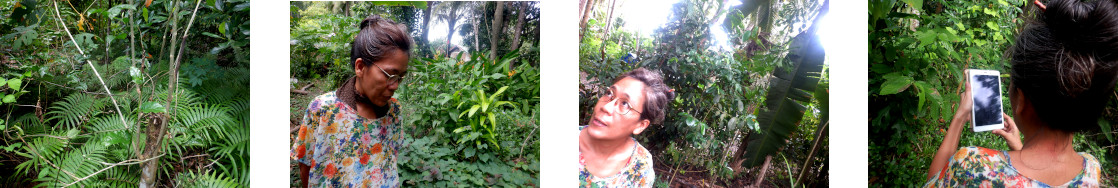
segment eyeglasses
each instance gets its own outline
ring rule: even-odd
[[[630,104],[627,100],[623,101],[618,101],[616,104],[618,112],[619,112],[623,115],[627,115],[630,111],[634,111],[638,113],[639,114],[641,114],[641,112],[635,110]],[[601,94],[599,101],[600,100],[606,100],[608,104],[608,102],[612,102],[616,100],[617,99],[614,94],[614,87],[609,87],[611,88],[607,88],[605,93]]]
[[[403,76],[399,76],[390,74],[385,71],[385,70],[374,63],[373,65],[377,67],[379,69],[387,76],[388,84],[392,84],[399,83],[402,79]]]

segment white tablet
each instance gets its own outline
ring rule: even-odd
[[[970,82],[971,96],[973,100],[972,117],[973,132],[991,131],[1004,128],[1003,115],[1002,93],[999,79],[1000,73],[996,70],[989,70],[969,69],[969,73],[968,77]]]

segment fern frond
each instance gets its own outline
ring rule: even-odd
[[[171,133],[176,139],[180,139],[180,143],[186,146],[205,146],[201,143],[212,143],[224,139],[228,137],[222,127],[228,126],[237,122],[228,114],[228,108],[217,105],[198,105],[178,110],[173,118],[170,127]]]
[[[84,93],[76,93],[66,97],[61,101],[55,103],[48,109],[51,110],[44,115],[50,117],[45,121],[53,121],[57,120],[57,125],[67,128],[73,128],[82,125],[103,111],[106,105],[102,100],[97,98],[92,95]]]
[[[219,161],[218,166],[224,174],[228,174],[240,181],[241,184],[248,185],[249,165],[249,141],[250,139],[249,130],[238,126],[227,126],[225,131],[229,133],[227,139],[216,140],[216,146],[209,150],[215,154],[215,158]]]
[[[242,187],[242,185],[238,184],[233,178],[225,176],[221,174],[211,173],[206,173],[184,172],[178,176],[175,180],[176,187],[194,187],[217,188],[233,188]]]
[[[33,113],[27,113],[15,119],[10,125],[19,126],[23,129],[26,134],[38,134],[46,132],[48,127]]]
[[[178,89],[174,96],[174,104],[162,104],[166,107],[173,107],[176,111],[196,105],[203,100],[193,91],[186,89]],[[165,88],[164,90],[159,91],[155,99],[160,103],[164,103],[167,96],[167,92]]]

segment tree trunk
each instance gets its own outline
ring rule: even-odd
[[[813,160],[813,158],[820,147],[820,144],[824,138],[825,140],[827,134],[825,133],[828,127],[829,122],[824,122],[820,126],[816,132],[816,137],[813,144],[812,148],[801,166],[801,169],[794,183],[799,184],[803,185],[803,179],[806,173],[809,166]],[[793,183],[792,187],[797,187]]]
[[[611,26],[613,18],[612,16],[616,5],[617,0],[613,0],[610,7],[609,8],[609,13],[607,19],[607,24],[603,34],[602,40],[602,44],[599,51],[600,51],[601,56],[603,63],[607,61],[608,57],[606,57],[606,55],[604,51],[605,46],[607,46],[606,42],[610,35]]]
[[[462,2],[451,2],[450,12],[448,12],[447,17],[448,27],[448,31],[446,39],[447,47],[445,52],[448,57],[450,56],[452,46],[451,45],[452,38],[455,31],[455,25],[458,20],[457,12]]]
[[[498,47],[499,37],[502,30],[503,21],[504,13],[504,2],[496,2],[497,5],[495,9],[494,16],[492,23],[492,28],[490,31],[490,52],[489,54],[491,59],[497,58]]]
[[[523,25],[525,21],[526,12],[528,8],[528,2],[520,2],[520,7],[518,11],[518,18],[516,26],[513,29],[512,39],[513,41],[512,46],[509,50],[516,50],[520,48],[521,44],[521,34],[523,30]]]
[[[431,55],[428,39],[429,27],[429,22],[431,19],[432,12],[431,11],[432,7],[436,4],[432,1],[427,1],[428,5],[423,11],[424,17],[422,25],[422,32],[421,37],[419,41],[420,56],[429,57],[430,53]]]
[[[523,31],[523,27],[525,20],[529,3],[525,1],[521,1],[523,2],[519,2],[520,6],[518,13],[518,17],[516,25],[512,30],[512,45],[509,51],[514,51],[518,50],[521,46],[521,39]],[[508,69],[513,69],[516,65],[516,61],[511,61],[508,65]]]
[[[479,43],[479,35],[482,35],[481,34],[479,30],[479,25],[483,23],[484,18],[484,15],[477,15],[479,16],[475,16],[474,22],[472,25],[474,33],[473,38],[474,36],[473,45],[471,49],[476,52],[480,50]],[[486,5],[483,1],[481,4],[481,10],[485,10]]]
[[[585,4],[585,8],[582,11],[580,23],[580,30],[579,34],[580,38],[579,37],[580,41],[581,42],[585,34],[586,26],[587,23],[595,3],[596,3],[595,0],[587,0],[589,1]]]
[[[756,180],[751,187],[760,187],[767,173],[767,170],[770,169],[772,156],[766,156],[765,162],[764,163],[758,175],[757,176]]]
[[[161,123],[155,123],[148,127],[147,142],[142,158],[147,159],[159,156],[161,152],[160,150],[163,137],[172,114],[174,114],[174,97],[178,80],[178,71],[187,43],[187,39],[189,32],[199,8],[201,0],[198,0],[192,12],[191,17],[186,28],[181,37],[181,42],[179,46],[177,55],[172,55],[172,59],[169,69],[169,78],[166,103],[165,102],[166,113],[162,114],[154,113],[155,117],[150,121],[158,121]],[[159,172],[158,166],[160,159],[153,159],[140,164],[142,164],[140,188],[155,187],[157,173]]]

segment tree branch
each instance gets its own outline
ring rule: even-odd
[[[106,167],[87,176],[80,178],[78,178],[74,181],[63,186],[63,187],[67,187],[77,183],[83,181],[100,173],[114,167],[122,165],[133,165],[138,164],[164,156],[166,154],[161,154],[161,155],[142,160],[135,159],[131,159],[123,161],[116,163],[106,163],[102,162],[102,164],[111,166]]]
[[[94,65],[90,61],[86,60],[86,62],[91,68],[94,72],[104,89],[109,95],[117,112],[121,121],[126,127],[131,127],[125,120],[123,115],[120,110],[117,102],[113,96],[111,92],[107,87],[101,76]],[[84,56],[84,52],[76,42],[65,24],[65,21],[61,18],[56,1],[51,2],[54,6],[57,18],[58,18],[60,25],[62,25],[67,34],[78,51]]]

